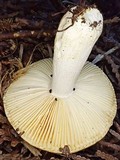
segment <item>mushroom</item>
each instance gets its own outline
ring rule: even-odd
[[[91,63],[86,61],[95,43],[101,34],[103,26],[103,19],[102,15],[96,7],[86,7],[82,11],[77,13],[76,15],[69,11],[64,15],[61,21],[56,35],[54,47],[54,55],[53,60],[48,58],[48,59],[41,60],[32,64],[24,70],[22,75],[17,78],[8,88],[4,96],[4,107],[6,115],[11,124],[24,140],[30,144],[40,149],[55,153],[60,153],[60,149],[67,145],[72,153],[82,150],[94,144],[103,138],[106,134],[113,123],[116,112],[116,100],[113,87],[110,81],[100,68]],[[78,7],[73,7],[71,10],[76,14]]]

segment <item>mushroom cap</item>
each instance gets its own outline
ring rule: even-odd
[[[116,100],[113,88],[111,83],[107,77],[101,69],[89,62],[86,63],[81,72],[75,86],[76,90],[68,97],[64,98],[57,98],[57,101],[55,98],[49,91],[51,86],[52,77],[50,76],[52,73],[52,59],[46,59],[34,63],[27,68],[26,72],[13,82],[9,87],[6,92],[4,96],[4,104],[5,112],[11,124],[14,128],[21,136],[23,139],[32,145],[43,150],[56,153],[60,153],[59,149],[64,147],[66,144],[70,149],[71,153],[79,151],[84,149],[94,144],[98,141],[102,139],[108,131],[113,122],[116,112]]]

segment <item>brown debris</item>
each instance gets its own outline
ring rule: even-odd
[[[115,75],[115,77],[116,77],[118,81],[118,85],[120,86],[120,73],[119,72],[120,66],[115,64],[111,57],[111,56],[106,55],[105,57],[108,63],[111,65],[112,71]]]
[[[119,159],[109,154],[107,154],[103,152],[102,152],[99,150],[97,150],[96,155],[104,160],[119,160]]]
[[[62,155],[66,156],[64,157],[69,157],[70,153],[70,150],[68,146],[66,145],[65,144],[64,148],[61,148],[59,149],[61,153],[62,151]]]
[[[120,152],[120,146],[116,144],[113,144],[109,142],[101,141],[100,143],[101,145],[112,149]]]
[[[1,114],[0,115],[0,123],[3,124],[7,123],[7,121],[6,117]]]

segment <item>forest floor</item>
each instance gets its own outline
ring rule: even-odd
[[[3,103],[2,99],[6,88],[8,87],[12,80],[13,74],[18,70],[36,61],[49,57],[53,57],[53,52],[54,40],[57,28],[60,20],[63,15],[67,10],[67,6],[73,6],[72,1],[75,5],[80,2],[76,0],[66,0],[62,1],[58,0],[27,0],[29,1],[21,0],[1,0],[0,5],[0,69],[1,79],[0,96],[1,94],[0,103],[0,160],[37,160],[42,159],[46,160],[49,159],[53,160],[58,159],[81,160],[120,160],[120,4],[119,0],[85,0],[91,4],[96,4],[96,5],[104,16],[104,27],[103,32],[97,43],[95,45],[90,56],[89,57],[89,61],[94,61],[107,75],[111,81],[115,89],[117,100],[117,113],[113,125],[110,129],[106,136],[101,141],[90,147],[82,151],[78,152],[74,154],[67,153],[63,153],[60,155],[50,153],[45,151],[41,151],[25,143],[16,132],[9,123],[5,115],[4,110]],[[79,5],[84,2],[83,0]]]

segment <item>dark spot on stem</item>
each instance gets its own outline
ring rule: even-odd
[[[75,88],[73,88],[73,91],[75,91]]]
[[[51,90],[50,88],[49,93],[52,93],[52,89]]]
[[[80,18],[82,19],[81,23],[85,23],[86,22],[84,17]]]
[[[57,101],[57,98],[55,98],[55,101]]]

